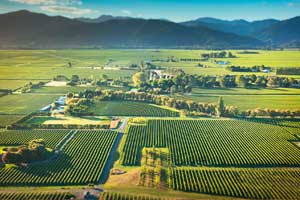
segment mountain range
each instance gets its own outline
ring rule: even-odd
[[[282,47],[291,46],[296,47],[300,46],[300,17],[296,17],[291,19],[281,21],[272,19],[250,22],[243,20],[237,20],[229,21],[211,18],[201,18],[191,21],[177,23],[161,19],[146,19],[126,17],[116,17],[108,15],[103,15],[96,19],[82,18],[77,18],[73,19],[60,16],[48,16],[44,14],[35,13],[25,10],[21,10],[0,15],[0,48],[95,48],[93,47],[102,48],[212,48],[216,49],[229,48],[263,48],[272,46],[277,47]]]

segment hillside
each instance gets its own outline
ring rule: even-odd
[[[214,18],[199,18],[199,19],[183,22],[180,24],[187,26],[197,27],[200,26],[204,26],[211,29],[228,33],[232,33],[243,36],[253,36],[254,38],[255,34],[256,33],[265,29],[278,22],[280,21],[273,19],[269,19],[258,21],[249,22],[245,20],[232,20],[232,21],[216,19]]]
[[[295,17],[290,19],[282,21],[271,26],[260,33],[258,38],[263,40],[272,42],[273,45],[290,46],[300,46],[300,17]]]
[[[187,27],[176,23],[163,20],[127,19],[115,19],[98,23],[87,23],[76,20],[58,16],[54,17],[22,10],[15,12],[0,15],[0,24],[1,28],[0,35],[1,39],[0,44],[1,48],[10,47],[43,48],[54,48],[103,47],[167,47],[171,48],[180,47],[219,48],[251,48],[261,46],[263,43],[255,39],[217,31],[202,26],[196,27]]]

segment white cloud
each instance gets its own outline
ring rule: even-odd
[[[24,4],[35,5],[42,5],[40,4],[48,5],[55,4],[56,2],[56,0],[8,0],[11,2],[15,2]]]
[[[132,12],[128,10],[122,10],[121,12],[127,15],[132,15]]]
[[[33,5],[82,5],[82,1],[80,0],[9,0],[10,2],[14,2],[19,3]]]
[[[90,14],[94,12],[93,10],[89,9],[83,9],[75,7],[69,6],[51,5],[49,6],[41,6],[40,9],[44,11],[55,13],[59,13],[71,15],[77,15]]]

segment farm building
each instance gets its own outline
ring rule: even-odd
[[[41,112],[49,112],[51,109],[52,107],[50,103],[49,105],[48,105],[44,107],[39,110]]]
[[[170,73],[163,72],[162,70],[150,70],[150,72],[149,79],[152,80],[163,78],[164,79],[171,79],[175,77],[175,75]]]

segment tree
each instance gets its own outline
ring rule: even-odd
[[[220,117],[224,115],[225,109],[224,102],[222,97],[219,97],[218,103],[216,108],[216,112],[219,117]]]
[[[17,164],[21,163],[23,159],[22,160],[22,156],[18,153],[12,152],[7,152],[2,155],[2,159],[3,163],[10,164]]]
[[[132,78],[133,82],[135,87],[140,87],[144,86],[147,80],[146,74],[143,72],[137,72],[139,73],[135,73]]]
[[[78,82],[80,80],[78,75],[72,75],[71,82]]]
[[[72,92],[69,92],[67,95],[68,98],[72,98],[74,96]]]

